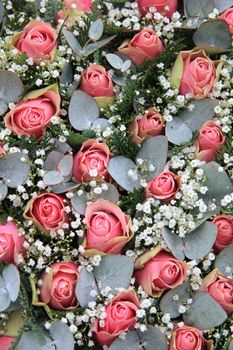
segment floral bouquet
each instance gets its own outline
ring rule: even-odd
[[[7,0],[0,3],[0,218],[0,350],[233,350],[233,66],[233,0]]]

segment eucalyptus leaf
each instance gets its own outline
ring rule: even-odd
[[[60,152],[58,153],[63,153],[64,155],[69,151],[71,151],[71,148],[69,144],[65,142],[62,142],[57,139],[55,141],[55,151]]]
[[[212,54],[216,54],[221,53],[227,51],[231,47],[232,39],[228,26],[223,20],[219,19],[210,20],[203,22],[194,34],[193,38],[195,45],[199,48],[203,48],[207,52]]]
[[[98,19],[92,23],[89,29],[88,34],[89,38],[95,41],[100,39],[103,34],[104,30],[104,24],[102,20],[103,19]]]
[[[96,281],[93,272],[88,272],[86,268],[87,267],[83,267],[79,275],[78,284],[77,282],[76,289],[76,296],[79,303],[81,307],[87,307],[89,302],[96,301],[96,297],[99,293]],[[94,291],[94,295],[90,293]]]
[[[129,171],[131,170],[135,170],[136,166],[134,162],[130,159],[124,156],[118,156],[111,158],[111,159],[108,165],[108,171],[111,176],[121,187],[130,192],[134,192],[132,191],[136,188],[140,188],[141,187],[140,182],[140,177],[139,173],[137,179],[133,180],[129,175]]]
[[[83,55],[86,56],[87,56],[93,53],[98,49],[110,43],[116,36],[117,35],[113,35],[113,36],[105,38],[101,40],[94,43],[88,44],[83,50]]]
[[[58,168],[61,174],[61,175],[65,177],[70,175],[72,173],[73,165],[73,156],[69,154],[67,154],[59,161]]]
[[[44,336],[44,344],[42,343],[40,343],[37,332],[33,331],[26,331],[28,332],[24,332],[22,336],[18,345],[17,346],[17,350],[56,350],[56,346],[52,344],[53,341],[48,336]]]
[[[47,172],[46,172],[43,178],[44,183],[47,185],[56,185],[62,183],[64,181],[64,177],[56,170],[51,170]]]
[[[223,12],[227,9],[233,6],[233,0],[214,0],[214,8],[219,9],[217,10],[221,13]]]
[[[6,310],[10,305],[11,301],[7,289],[6,291],[6,286],[4,281],[2,277],[0,277],[0,312],[2,312]]]
[[[62,183],[52,186],[52,189],[53,193],[59,194],[69,192],[67,191],[71,191],[75,189],[79,186],[79,184],[72,182],[67,182],[65,183],[66,182]]]
[[[166,227],[164,227],[162,231],[162,235],[168,247],[172,253],[176,258],[180,260],[184,260],[185,259],[184,248],[184,244],[182,238],[180,238],[177,234],[173,233]]]
[[[116,70],[121,70],[124,64],[124,63],[123,59],[119,56],[115,54],[110,53],[106,55],[106,58],[107,60],[113,68],[118,69]]]
[[[128,59],[128,60],[125,61],[121,69],[121,72],[126,72],[131,66],[132,65],[132,61]]]
[[[215,261],[215,267],[218,268],[221,273],[226,277],[227,277],[233,273],[233,243],[220,252]],[[230,267],[230,272],[229,270]]]
[[[64,156],[64,154],[59,151],[55,150],[52,150],[47,156],[45,162],[44,167],[46,171],[57,170],[58,166],[58,165],[60,161]]]
[[[205,330],[213,328],[221,325],[228,317],[226,313],[223,309],[208,293],[204,292],[198,292],[192,297],[193,301],[190,307],[184,315],[184,322],[190,326],[195,327],[201,330]]]
[[[99,118],[100,111],[98,106],[94,99],[83,91],[75,91],[73,95],[72,96],[69,107],[69,119],[71,124],[76,130],[81,131],[90,128],[92,124],[95,120]]]
[[[9,265],[7,265],[3,270],[2,274],[5,285],[5,287],[8,293],[9,297],[12,302],[15,302],[18,296],[20,288],[20,276],[18,271],[15,265],[11,264]]]
[[[8,192],[8,188],[4,181],[0,181],[0,201],[2,201],[7,196]]]
[[[189,281],[185,282],[181,285],[167,292],[162,298],[160,302],[160,308],[163,313],[169,313],[171,318],[177,318],[180,314],[179,309],[180,305],[187,304],[187,300],[192,297],[191,296],[190,288],[191,288]],[[178,296],[178,300],[174,299],[175,296]]]
[[[100,194],[95,194],[96,199],[97,199],[101,198],[109,201],[113,203],[117,204],[117,203],[119,199],[119,193],[117,189],[113,184],[109,183],[107,184],[108,188],[107,190],[102,190],[102,193]]]
[[[233,350],[233,340],[232,340],[229,345],[228,350]]]
[[[100,118],[96,119],[93,123],[92,122],[91,129],[95,130],[97,129],[101,129],[103,131],[107,129],[108,128],[113,128],[113,125],[109,123],[110,122],[106,119],[102,118]]]
[[[201,19],[209,18],[208,17],[208,15],[213,12],[214,7],[213,0],[194,0],[196,1],[190,0],[184,0],[184,9],[186,17],[190,18],[194,17],[198,17]]]
[[[71,48],[78,56],[82,57],[82,55],[83,51],[81,46],[73,33],[65,29],[63,29],[62,32],[66,40]]]
[[[66,350],[73,350],[74,348],[74,339],[72,333],[71,333],[69,328],[67,325],[60,321],[55,321],[50,328],[49,331],[54,341],[55,342],[53,342],[56,347],[56,350],[64,350],[64,344]]]
[[[76,211],[82,215],[85,215],[86,207],[87,209],[87,204],[89,200],[88,197],[88,193],[84,191],[83,192],[80,196],[77,192],[73,194],[75,195],[71,198],[71,203],[73,207]]]
[[[27,180],[29,173],[30,170],[29,159],[27,155],[21,152],[17,152],[15,153],[9,153],[9,154],[5,156],[0,158],[0,175],[4,180],[7,186],[11,188],[15,188],[22,184]],[[17,171],[14,170],[17,169]]]
[[[191,129],[186,125],[182,119],[183,118],[175,117],[177,118],[173,118],[172,121],[168,122],[166,125],[166,135],[169,141],[174,144],[177,145],[181,145],[191,140],[193,136]]]
[[[22,96],[24,92],[24,87],[22,82],[18,75],[10,71],[6,71],[2,70],[0,72],[0,115],[4,114],[7,111],[9,102],[10,103],[17,102]]]
[[[2,23],[4,16],[4,6],[2,2],[0,4],[0,25]]]
[[[141,148],[138,152],[136,156],[136,161],[137,163],[137,159],[142,159],[147,161],[148,163],[153,165],[155,170],[151,171],[148,171],[145,175],[147,182],[152,180],[152,179],[160,174],[163,170],[165,166],[167,160],[168,146],[168,140],[166,136],[156,136],[147,139],[143,142]]]
[[[64,67],[62,72],[59,78],[61,85],[67,85],[72,83],[74,78],[73,69],[71,62],[67,62]]]

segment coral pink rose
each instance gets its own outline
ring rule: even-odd
[[[201,160],[206,160],[204,161],[209,162],[212,160],[214,160],[216,155],[216,151],[220,151],[225,143],[225,137],[222,132],[220,127],[213,121],[207,121],[202,127],[199,132],[199,135],[197,141],[197,158]]]
[[[78,265],[73,262],[58,262],[50,266],[50,272],[43,272],[41,279],[42,279],[42,285],[40,289],[40,300],[45,303],[52,308],[56,310],[60,310],[69,309],[76,307],[78,303],[76,298],[75,291],[76,286],[78,279]]]
[[[24,241],[25,241],[24,237],[19,235],[19,231],[16,225],[13,221],[12,221],[5,224],[0,225],[0,262],[9,263],[13,263],[18,264],[20,259],[20,256],[24,256],[25,254],[25,250],[23,247]]]
[[[13,343],[14,339],[14,337],[8,336],[0,336],[0,349],[3,350],[9,350],[12,343]]]
[[[136,262],[135,266],[136,270],[134,275],[138,284],[142,286],[145,291],[150,295],[155,297],[159,297],[165,290],[172,289],[183,283],[187,276],[188,266],[185,262],[176,259],[172,255],[165,251],[160,248],[156,248],[153,250],[149,251],[140,257]]]
[[[145,114],[140,116],[133,121],[129,126],[129,131],[132,135],[132,141],[138,144],[143,142],[146,138],[150,137],[164,134],[164,122],[163,118],[159,112],[154,108],[150,108]]]
[[[151,180],[148,184],[146,190],[147,197],[154,197],[160,200],[165,201],[170,201],[174,198],[176,193],[179,191],[181,180],[181,178],[173,173],[173,172],[168,171],[164,171],[158,176]]]
[[[202,291],[208,292],[208,293],[213,299],[219,303],[229,316],[233,313],[233,280],[231,279],[226,278],[220,274],[218,270],[216,269],[209,274],[204,278],[202,285],[200,289]]]
[[[53,54],[56,50],[57,44],[57,35],[56,30],[52,28],[52,26],[48,23],[40,21],[33,20],[28,24],[27,24],[22,32],[16,35],[11,39],[17,49],[21,52],[26,54],[27,56],[32,58],[35,60],[43,59],[44,60],[49,60],[52,58]]]
[[[208,341],[203,337],[203,332],[196,328],[187,326],[188,325],[185,325],[180,328],[179,327],[175,327],[169,346],[169,350],[213,350],[213,342],[212,340]]]
[[[223,13],[221,14],[220,19],[223,19],[221,20],[225,21],[229,28],[229,30],[232,36],[233,34],[233,7],[232,7],[228,9]]]
[[[232,243],[233,243],[233,216],[227,215],[217,215],[212,222],[216,224],[217,226],[217,237],[214,246],[214,248],[217,253],[221,251]]]
[[[87,228],[86,234],[85,245],[86,250],[93,250],[109,254],[119,254],[127,242],[131,239],[133,234],[131,228],[131,222],[130,217],[124,214],[122,210],[116,205],[106,200],[100,199],[95,202],[88,205],[85,215],[85,220]]]
[[[97,319],[92,330],[95,340],[102,346],[106,345],[108,346],[122,333],[128,330],[133,328],[136,322],[136,313],[140,308],[139,301],[135,292],[131,290],[127,290],[120,293],[105,307],[106,317],[103,321]]]
[[[161,40],[157,34],[150,28],[145,28],[137,34],[129,41],[125,41],[118,49],[118,51],[126,55],[136,64],[142,64],[145,60],[150,59],[154,59],[164,50],[164,46]]]
[[[34,221],[34,222],[41,230],[52,231],[58,230],[64,224],[66,219],[64,207],[65,207],[64,203],[64,199],[60,196],[52,193],[42,193],[29,201],[26,207],[24,215],[26,219]]]
[[[65,20],[67,17],[67,20],[66,25],[72,26],[76,21],[79,22],[81,18],[84,14],[84,12],[90,12],[93,5],[93,2],[90,0],[64,0],[64,4],[65,8],[66,9],[58,11],[56,20],[59,21],[60,19]]]
[[[82,75],[81,83],[79,88],[83,91],[91,96],[96,97],[112,97],[114,96],[112,80],[110,74],[106,71],[104,67],[101,66],[96,64],[91,64],[87,69]]]
[[[177,9],[178,5],[178,0],[137,0],[140,12],[144,17],[148,11],[150,7],[155,7],[157,12],[159,12],[165,15],[169,18],[171,18],[173,14]]]
[[[38,138],[40,138],[51,121],[52,116],[58,116],[60,112],[60,94],[59,96],[57,85],[53,85],[47,88],[34,91],[30,93],[26,96],[24,100],[16,104],[10,112],[6,114],[5,119],[5,123],[6,127],[10,129],[18,135],[27,135],[29,136],[34,135]],[[37,97],[33,98],[34,94]]]
[[[96,180],[103,181],[109,178],[107,167],[110,160],[111,154],[109,149],[106,143],[101,143],[95,140],[90,139],[84,142],[81,148],[77,153],[74,158],[73,175],[76,180],[82,182],[86,182],[92,180],[94,177]]]
[[[186,51],[180,52],[178,57],[172,70],[171,77],[171,82],[173,87],[179,88],[180,94],[184,95],[189,94],[193,95],[194,99],[200,99],[208,96],[212,91],[215,83],[218,79],[220,69],[222,64],[221,61],[213,61],[206,55],[204,50],[197,51],[193,50],[191,51]]]

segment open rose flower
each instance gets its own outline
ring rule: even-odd
[[[199,132],[199,134],[196,145],[197,145],[197,158],[200,160],[205,160],[206,162],[210,162],[210,161],[215,159],[216,153],[216,151],[220,151],[225,143],[225,137],[222,132],[220,127],[213,121],[207,121],[202,127]]]
[[[46,304],[53,309],[58,310],[71,309],[77,306],[78,303],[76,298],[75,291],[76,286],[78,279],[78,265],[73,262],[58,262],[50,266],[50,272],[43,272],[41,279],[42,279],[42,285],[40,289],[40,300]]]
[[[232,36],[233,34],[233,7],[232,7],[228,9],[224,12],[223,12],[219,18],[226,22],[227,26],[228,25],[230,33],[231,33]]]
[[[101,143],[95,140],[89,140],[85,141],[82,145],[81,149],[77,152],[74,158],[73,175],[76,180],[80,182],[86,182],[92,180],[94,177],[96,180],[103,181],[109,178],[107,167],[110,160],[111,154],[109,149],[106,143]]]
[[[222,61],[213,61],[205,54],[204,50],[197,51],[193,50],[191,51],[182,51],[179,55],[172,70],[171,77],[171,82],[173,87],[178,88],[181,95],[191,94],[195,99],[199,99],[207,97],[212,91],[215,83],[217,82],[222,65]]]
[[[13,342],[14,341],[14,337],[10,336],[0,336],[0,349],[3,350],[9,350],[11,345]]]
[[[40,138],[44,132],[46,128],[51,122],[51,118],[54,116],[58,116],[60,112],[60,96],[58,90],[58,86],[55,84],[46,88],[33,91],[26,95],[23,101],[19,102],[6,114],[5,119],[5,123],[6,127],[10,129],[18,135],[27,135],[29,136],[34,135],[38,138]]]
[[[212,222],[217,225],[217,237],[214,246],[215,251],[218,253],[228,246],[232,243],[233,243],[233,216],[227,215],[217,215]]]
[[[118,51],[126,55],[136,64],[142,64],[145,60],[150,59],[154,59],[164,50],[164,46],[161,40],[157,34],[150,28],[145,28],[137,34],[130,40],[125,41],[118,49]]]
[[[31,199],[27,204],[25,209],[24,216],[26,219],[31,220],[43,231],[53,231],[57,230],[62,227],[66,220],[64,199],[60,196],[52,193],[43,193]]]
[[[29,57],[36,61],[41,60],[51,60],[56,50],[57,46],[57,34],[55,29],[48,23],[36,20],[32,20],[29,24],[27,24],[22,32],[18,33],[12,37],[11,42],[20,52],[25,53]]]
[[[169,350],[213,350],[213,343],[212,339],[207,341],[204,337],[202,331],[196,328],[187,326],[188,325],[184,325],[181,327],[175,327],[169,346]]]
[[[119,254],[127,242],[132,238],[133,234],[131,228],[131,219],[126,215],[123,212],[116,204],[114,204],[106,200],[100,199],[95,202],[90,204],[89,204],[86,210],[85,216],[86,228],[87,226],[86,236],[84,244],[85,245],[86,253],[90,255],[96,251],[109,254]]]
[[[57,16],[57,20],[63,19],[61,20],[63,20],[67,19],[66,26],[68,21],[68,26],[72,26],[77,21],[78,23],[83,15],[84,17],[85,12],[90,12],[93,5],[93,2],[90,0],[64,0],[64,4],[65,8],[66,9],[58,11]]]
[[[204,278],[202,285],[200,289],[201,291],[208,292],[208,293],[213,299],[219,303],[229,316],[232,315],[233,311],[233,280],[231,279],[226,278],[220,274],[220,272],[216,269],[215,269]]]
[[[146,191],[147,197],[154,197],[162,201],[170,201],[174,198],[176,193],[179,191],[181,180],[181,178],[170,171],[165,171],[150,181],[147,186]]]
[[[95,340],[102,346],[106,345],[110,346],[113,341],[121,334],[133,328],[136,322],[136,312],[140,309],[140,305],[139,301],[135,292],[131,290],[127,290],[120,293],[105,307],[106,318],[104,320],[104,326],[102,325],[103,321],[97,319],[92,330]]]
[[[136,260],[135,268],[136,270],[134,275],[138,284],[151,296],[158,297],[166,290],[172,289],[183,283],[187,276],[188,266],[184,261],[180,261],[175,258],[169,253],[161,249],[158,245],[157,247],[147,252]]]
[[[24,256],[25,252],[25,250],[23,246],[25,240],[23,236],[20,236],[19,231],[16,225],[13,221],[10,221],[5,224],[1,224],[0,227],[0,262],[7,263],[13,263],[18,264],[20,259],[20,256]]]
[[[145,114],[140,116],[133,121],[129,126],[129,132],[131,133],[133,142],[137,143],[138,144],[142,143],[145,139],[150,137],[164,134],[164,122],[163,118],[159,112],[154,108],[149,108],[149,109]]]
[[[140,12],[144,17],[148,11],[149,13],[149,8],[151,7],[155,7],[157,12],[159,12],[165,15],[169,18],[171,18],[173,14],[177,9],[178,5],[178,0],[137,0]]]

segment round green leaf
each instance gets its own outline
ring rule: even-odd
[[[78,56],[82,57],[82,48],[75,36],[72,32],[65,29],[63,29],[62,32],[66,40],[71,48]]]
[[[112,67],[118,70],[121,70],[124,64],[124,61],[123,60],[119,55],[110,53],[106,55],[106,58],[108,62],[109,62]]]
[[[66,350],[73,350],[74,348],[74,339],[72,334],[68,326],[60,321],[55,321],[50,328],[49,331],[54,341],[53,340],[53,344],[56,346],[56,350],[64,350],[64,345]]]
[[[83,192],[80,196],[77,192],[76,192],[72,198],[71,199],[71,203],[73,207],[76,211],[82,215],[85,215],[86,207],[87,209],[87,204],[89,200],[88,197],[88,193],[84,191]]]
[[[89,38],[95,41],[101,39],[99,38],[103,35],[104,29],[104,24],[102,20],[103,19],[98,19],[92,23],[89,29],[88,34]]]
[[[3,270],[2,274],[5,285],[5,287],[12,302],[15,302],[18,296],[20,288],[20,276],[18,271],[15,265],[11,264],[9,265],[7,265]]]
[[[73,156],[69,154],[67,154],[59,161],[58,168],[61,174],[61,175],[65,177],[70,175],[72,173],[73,165]]]
[[[52,186],[52,189],[53,193],[59,194],[74,190],[75,189],[79,186],[79,184],[71,182],[67,182],[65,183],[66,182],[62,183]]]
[[[1,70],[0,73],[0,115],[4,114],[7,111],[9,103],[16,102],[21,98],[24,92],[24,87],[21,80],[18,76],[18,75],[10,71],[5,71]]]
[[[7,186],[11,188],[15,188],[20,185],[21,185],[27,180],[29,173],[30,170],[29,159],[27,155],[21,152],[17,152],[15,153],[11,153],[4,157],[0,158],[0,175],[4,180]]]
[[[0,277],[0,312],[2,312],[6,310],[9,306],[11,302],[8,292],[7,292],[5,283],[2,277]]]
[[[59,184],[64,181],[64,177],[56,170],[51,170],[47,172],[46,172],[43,178],[44,183],[47,185],[54,185]]]
[[[64,156],[64,155],[62,152],[58,151],[51,151],[47,156],[45,162],[44,167],[46,171],[57,170],[58,165],[60,161]]]
[[[217,10],[221,13],[225,11],[227,9],[233,6],[233,0],[214,0],[214,8],[219,9]]]
[[[168,247],[172,253],[176,258],[180,260],[184,260],[185,257],[184,252],[184,245],[183,241],[177,234],[173,233],[166,227],[164,227],[162,231],[162,235]]]
[[[73,68],[71,62],[67,62],[64,67],[62,72],[59,78],[61,85],[67,85],[72,83],[74,79]]]
[[[181,145],[191,140],[193,135],[191,130],[185,123],[181,118],[177,117],[178,118],[173,118],[173,120],[172,121],[167,123],[166,126],[166,135],[169,141],[174,144],[177,145]]]
[[[186,17],[190,18],[191,17],[199,17],[200,19],[204,19],[209,17],[207,16],[213,11],[214,7],[213,0],[194,0],[196,1],[190,0],[184,0],[184,9]]]
[[[88,272],[86,268],[87,267],[83,267],[79,275],[78,281],[76,287],[76,296],[79,303],[81,307],[87,307],[89,302],[95,301],[96,297],[99,293],[95,278],[93,272]],[[95,292],[94,296],[93,294],[91,295],[92,290],[93,291]]]
[[[8,188],[4,181],[0,181],[0,201],[1,201],[6,197],[8,192]]]
[[[99,118],[97,119],[92,123],[91,128],[91,129],[95,130],[96,129],[101,129],[103,131],[110,127],[111,128],[113,128],[112,124],[110,124],[108,120],[103,118]]]
[[[233,243],[220,252],[215,261],[215,267],[219,269],[222,274],[226,277],[233,274]]]
[[[38,338],[38,334],[36,332],[32,331],[27,331],[29,332],[24,332],[17,347],[17,350],[56,350],[56,349],[55,345],[52,344],[52,340],[49,337],[45,336],[44,337],[44,341],[42,344]]]

